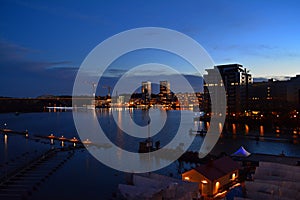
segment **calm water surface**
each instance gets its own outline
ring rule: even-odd
[[[104,165],[98,161],[84,149],[81,149],[76,151],[74,156],[45,182],[39,188],[32,196],[33,199],[59,199],[66,198],[66,199],[83,197],[87,199],[109,199],[117,188],[118,183],[125,183],[125,174]],[[6,123],[8,128],[14,130],[22,131],[27,129],[30,134],[30,138],[26,140],[23,136],[8,134],[9,135],[0,134],[0,164],[2,164],[21,157],[24,152],[31,152],[27,159],[29,160],[39,153],[44,152],[53,147],[49,141],[41,139],[33,139],[32,135],[48,135],[52,133],[58,136],[62,135],[69,138],[74,137],[79,137],[76,130],[71,112],[53,112],[49,113],[33,113],[21,114],[17,116],[13,114],[0,114],[0,127],[4,129],[4,123]],[[233,138],[224,137],[219,140],[212,152],[217,155],[222,152],[230,154],[237,150],[240,146],[244,146],[249,152],[274,154],[277,155],[283,152],[290,156],[300,156],[300,145],[295,143],[278,141],[259,141],[248,139],[243,135],[257,135],[261,134],[261,130],[252,130],[248,128],[247,130],[234,130]],[[114,109],[107,110],[97,111],[94,118],[95,125],[101,124],[108,138],[115,144],[128,151],[137,152],[138,148],[138,142],[144,140],[135,138],[125,133],[117,126],[113,119],[112,114],[116,114],[118,123],[120,123],[129,113],[134,122],[142,126],[146,126],[149,120],[148,114],[142,110]],[[168,144],[172,139],[176,133],[180,119],[180,111],[167,111],[156,110],[155,115],[163,115],[167,116],[166,123],[161,131],[153,137],[154,141],[160,140],[162,146]],[[193,130],[206,129],[206,124],[193,121],[191,117],[191,121],[184,123],[184,128],[187,138],[194,138],[189,133],[190,128]],[[179,177],[178,170],[179,164],[175,162],[157,172],[168,176],[171,172],[175,177]],[[202,137],[196,136],[189,149],[195,151],[199,150],[203,140]],[[281,134],[264,131],[264,134],[273,136],[277,138],[281,138]],[[5,174],[9,169],[1,168],[1,175]],[[79,113],[84,117],[91,111]],[[58,140],[55,145],[60,146]],[[187,164],[183,167],[190,168]],[[162,159],[160,162],[167,162]],[[93,126],[88,128],[92,130]]]

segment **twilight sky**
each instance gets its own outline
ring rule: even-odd
[[[200,43],[210,55],[216,64],[239,63],[245,66],[256,77],[273,77],[294,76],[300,73],[300,1],[259,0],[239,1],[232,0],[202,1],[163,1],[159,0],[145,1],[66,1],[46,1],[0,0],[0,96],[31,97],[46,94],[71,94],[73,82],[78,68],[89,52],[98,44],[113,35],[129,29],[149,26],[169,28],[186,34]],[[116,62],[111,71],[117,73],[124,67],[138,64],[134,58],[143,58],[137,54]],[[192,71],[186,71],[187,67],[182,63],[182,72],[191,75]],[[168,59],[169,55],[162,53],[159,60]]]

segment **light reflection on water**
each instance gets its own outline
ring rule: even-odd
[[[5,150],[7,150],[7,138],[8,138],[6,133],[4,136],[4,137]]]
[[[265,126],[261,125],[260,126],[259,132],[260,136],[264,136],[264,127]]]
[[[0,123],[4,124],[5,123],[9,124],[11,129],[22,131],[28,129],[30,137],[34,134],[43,135],[48,135],[53,132],[55,136],[64,135],[68,138],[78,137],[74,124],[71,112],[65,112],[55,113],[33,113],[23,114],[16,116],[13,114],[0,114]],[[138,141],[143,140],[135,140],[129,139],[120,129],[116,128],[112,116],[112,112],[116,113],[118,123],[123,121],[123,112],[130,112],[133,117],[138,120],[143,118],[143,111],[139,110],[125,109],[120,109],[116,110],[110,109],[106,109],[94,112],[93,119],[96,127],[100,121],[104,125],[110,140],[111,139],[121,147],[127,148],[137,152],[138,146]],[[236,124],[232,124],[232,133],[238,135],[254,135],[258,134],[260,136],[273,135],[275,137],[282,137],[280,127],[276,127],[274,133],[266,132],[265,127],[260,124],[258,131],[246,124],[241,128]],[[161,145],[163,146],[173,138],[176,129],[172,123],[176,123],[176,113],[181,111],[172,111],[167,113],[171,120],[166,129],[168,133],[164,135],[161,134],[158,138],[155,134],[154,139],[161,139]],[[209,129],[210,123],[206,122],[191,121],[191,123],[185,125],[186,133],[186,137],[191,137],[189,133],[190,129],[197,131],[198,130],[205,130]],[[196,150],[200,148],[203,138],[199,137],[195,137],[196,142],[192,144],[191,149]],[[250,145],[253,141],[246,138],[237,137],[237,139],[242,140],[244,146]],[[266,152],[258,147],[254,150],[263,153],[270,153],[277,154],[278,152],[273,152],[271,148]],[[7,136],[4,140],[4,147],[7,148]],[[219,131],[223,130],[223,125],[219,123]],[[83,111],[79,114],[84,117],[87,113]],[[293,130],[291,136],[293,134],[297,136],[297,130]],[[94,127],[88,127],[88,131],[92,131]],[[273,143],[273,146],[279,146],[282,144]],[[53,139],[48,143],[54,144]],[[290,146],[287,142],[284,146]],[[156,112],[166,113],[158,110]],[[88,138],[80,138],[85,140]],[[132,126],[132,123],[127,126]],[[218,149],[218,146],[214,147]]]
[[[237,133],[236,130],[237,132],[236,128],[236,124],[234,122],[232,125],[232,133],[235,134]]]
[[[223,127],[222,123],[219,123],[219,133],[222,133]]]
[[[245,134],[248,135],[249,133],[249,127],[246,123],[245,125]]]
[[[46,182],[41,191],[32,199],[40,199],[43,192],[48,191],[51,186],[58,190],[63,187],[67,194],[73,192],[78,195],[86,193],[85,191],[92,191],[89,195],[90,199],[94,197],[109,197],[116,188],[118,183],[123,181],[124,178],[116,175],[118,172],[103,165],[93,158],[90,154],[85,151],[79,151],[74,158],[56,173],[53,178]],[[297,129],[291,134],[294,143],[284,142],[259,141],[248,139],[243,135],[259,135],[261,136],[272,135],[276,138],[276,132],[270,132],[263,126],[259,126],[256,130],[249,125],[244,125],[240,127],[236,123],[232,128],[236,139],[224,137],[220,139],[212,152],[217,155],[221,152],[226,152],[230,154],[236,151],[240,146],[244,146],[247,150],[253,153],[266,153],[279,155],[283,150],[286,155],[295,156],[299,156],[300,149],[300,145],[295,143],[298,141]],[[71,112],[67,112],[53,113],[36,113],[20,114],[18,117],[13,114],[0,114],[0,124],[8,123],[11,129],[22,131],[28,129],[30,137],[35,134],[44,135],[48,135],[52,133],[57,136],[63,135],[67,138],[79,137],[76,132]],[[123,109],[115,110],[109,110],[101,110],[93,114],[93,120],[96,126],[100,120],[106,127],[106,129],[111,139],[121,147],[127,148],[137,152],[138,146],[138,141],[130,139],[119,129],[115,128],[111,113],[116,111],[117,119],[120,123],[123,119],[123,112],[129,112],[138,120],[142,115],[144,111]],[[30,151],[37,149],[40,151],[45,151],[55,145],[53,139],[46,144],[31,141],[19,136],[0,134],[0,144],[2,151],[0,158],[0,164],[18,156],[25,151]],[[175,125],[171,123],[176,123],[178,111],[172,111],[167,113],[171,120],[167,127],[168,133],[159,137],[162,146],[172,138]],[[189,129],[196,130],[206,130],[211,126],[209,122],[196,122],[192,120],[189,124],[186,124],[186,137],[192,137],[189,133]],[[160,173],[167,174],[172,173],[175,177],[178,167],[178,163],[174,163],[163,169],[159,170]],[[191,146],[190,149],[195,151],[199,149],[203,139],[201,136],[196,136],[194,141]],[[165,161],[157,158],[147,158],[154,160],[153,164],[158,164]],[[80,190],[77,182],[85,182],[85,185],[80,184]],[[84,117],[88,114],[82,111],[81,115]],[[222,124],[219,124],[219,131],[223,129]],[[53,199],[61,197],[54,194]],[[100,186],[104,190],[97,190]],[[153,137],[158,140],[158,135]],[[122,156],[121,150],[118,155]],[[157,112],[166,113],[158,110]],[[93,127],[88,129],[92,131]],[[56,145],[60,146],[58,141]],[[92,190],[91,187],[97,187]],[[283,135],[280,133],[279,138]],[[72,177],[75,173],[76,177]]]

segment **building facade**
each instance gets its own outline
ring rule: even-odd
[[[268,81],[260,82],[255,82],[250,86],[249,91],[249,106],[250,110],[254,111],[258,111],[261,113],[273,113],[271,112],[279,113],[286,112],[294,110],[300,110],[300,75],[295,76],[297,77],[292,77],[288,80],[282,81],[277,81],[273,79],[269,79]]]
[[[143,82],[142,83],[141,91],[142,93],[142,99],[144,102],[145,103],[149,103],[151,98],[152,91],[151,86],[151,82],[149,81],[145,81]]]
[[[278,112],[286,108],[287,108],[287,82],[285,81],[275,81],[272,79],[267,80],[269,81],[263,82],[254,82],[249,89],[249,109],[252,111],[258,111],[261,113],[265,113]]]
[[[230,64],[226,65],[220,65],[216,66],[212,69],[206,69],[207,73],[204,77],[204,96],[205,94],[204,101],[205,105],[204,108],[206,112],[210,112],[210,95],[219,95],[217,94],[213,94],[209,91],[215,87],[225,87],[226,92],[227,106],[227,115],[238,115],[244,113],[244,111],[248,110],[249,102],[248,103],[249,95],[249,87],[253,82],[252,76],[246,68],[239,64]],[[222,80],[219,80],[217,73],[221,74]],[[218,104],[222,104],[224,102],[217,102]],[[218,99],[222,99],[221,97]]]
[[[226,156],[216,160],[212,161],[204,165],[201,165],[197,167],[182,174],[182,179],[186,181],[198,183],[200,194],[206,199],[213,199],[220,195],[224,195],[227,190],[233,185],[238,183],[239,171],[239,165],[229,157]]]
[[[169,104],[169,102],[171,98],[171,94],[170,85],[169,81],[160,81],[160,90],[159,94],[160,102],[165,105]]]
[[[288,82],[287,80],[287,102],[293,107],[298,110],[300,110],[300,75],[296,75],[296,77],[292,77]]]
[[[160,93],[164,95],[170,94],[170,85],[169,81],[160,81]]]

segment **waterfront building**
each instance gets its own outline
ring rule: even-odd
[[[165,81],[167,80],[164,81],[160,81],[160,91],[159,96],[161,104],[165,105],[169,104],[171,98],[171,94],[170,85],[169,81]]]
[[[186,200],[195,199],[199,199],[199,195],[198,186],[196,183],[188,182],[166,176],[161,175],[153,173],[146,173],[144,174],[133,174],[128,178],[127,182],[130,183],[129,185],[121,184],[118,185],[118,189],[119,191],[118,195],[118,199],[143,199],[152,200],[163,199],[168,200],[177,199]]]
[[[160,93],[165,95],[170,94],[170,85],[169,81],[160,81]]]
[[[269,79],[268,81],[264,82],[254,82],[249,89],[249,110],[257,112],[264,113],[278,112],[287,108],[287,82],[285,81],[276,81],[273,79]]]
[[[151,82],[149,81],[144,81],[143,83],[142,81],[142,86],[141,90],[142,94],[142,100],[145,102],[143,103],[148,103],[150,102],[152,90],[151,89]]]
[[[208,112],[210,112],[210,95],[219,95],[209,91],[216,87],[225,87],[226,92],[227,104],[227,114],[232,115],[238,115],[242,113],[246,110],[248,110],[249,86],[253,83],[252,76],[246,68],[239,64],[230,64],[226,65],[220,65],[216,66],[212,69],[206,69],[207,73],[204,76],[204,102],[205,104],[204,109]],[[218,72],[221,76],[223,80],[219,80]],[[217,102],[219,105],[225,102]],[[216,99],[222,99],[221,97]]]
[[[296,109],[300,110],[300,75],[296,75],[296,77],[289,78],[291,79],[287,81],[287,99],[288,103]]]
[[[194,182],[198,183],[200,194],[206,199],[212,199],[216,197],[221,195],[225,195],[226,191],[232,186],[238,183],[237,179],[239,175],[239,167],[238,163],[234,161],[229,157],[226,156],[219,159],[210,162],[204,165],[201,165],[182,174],[182,179],[186,181]]]
[[[268,81],[260,82],[254,82],[249,88],[249,109],[252,111],[257,111],[263,113],[282,113],[294,110],[300,109],[300,75],[295,76],[297,77],[293,77],[288,80],[281,81],[277,81],[273,79],[269,79]]]
[[[125,96],[120,95],[119,97],[118,95],[117,103],[120,105],[124,105],[125,101]]]
[[[177,106],[184,107],[194,107],[199,109],[199,105],[200,107],[202,103],[203,94],[199,92],[197,93],[176,93],[175,95],[178,101],[179,103],[180,101],[180,105]]]

